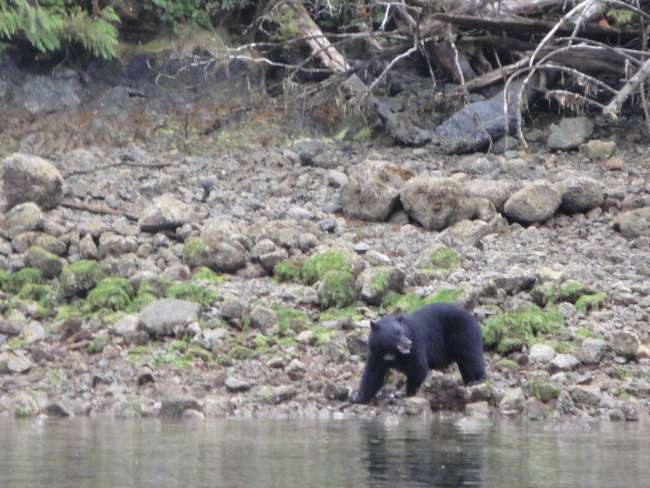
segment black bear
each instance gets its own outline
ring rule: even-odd
[[[390,368],[397,369],[407,376],[406,396],[414,396],[424,380],[429,369],[443,369],[456,362],[466,385],[474,384],[482,381],[486,378],[482,338],[479,324],[472,314],[455,305],[449,304],[433,304],[424,307],[408,315],[387,315],[376,321],[371,321],[367,360],[359,389],[352,401],[359,403],[368,403],[383,386],[385,375]]]

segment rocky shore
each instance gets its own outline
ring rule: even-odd
[[[232,105],[247,104],[244,70],[198,91],[166,89],[126,69],[107,77],[106,71],[61,69],[45,77],[22,69],[3,54],[0,73],[3,125],[0,129],[1,178],[0,253],[0,414],[20,417],[89,415],[182,417],[188,419],[222,416],[317,417],[334,418],[462,412],[473,419],[519,415],[531,420],[570,419],[647,420],[650,410],[650,157],[640,120],[614,127],[583,117],[543,117],[526,132],[531,147],[484,155],[441,156],[429,148],[399,149],[361,141],[338,141],[295,123],[294,114],[265,106],[237,116]],[[459,302],[480,318],[487,352],[489,382],[470,389],[460,386],[457,369],[432,373],[416,398],[402,399],[403,378],[395,373],[373,405],[351,405],[346,399],[361,377],[369,320],[397,309],[408,311],[435,301]]]

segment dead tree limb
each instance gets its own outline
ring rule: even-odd
[[[635,74],[622,88],[603,110],[604,114],[613,119],[617,119],[622,106],[629,96],[633,94],[646,79],[650,77],[650,60],[649,58]]]

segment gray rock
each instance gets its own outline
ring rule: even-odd
[[[439,231],[462,220],[473,218],[475,211],[475,203],[472,198],[463,194],[460,184],[454,180],[449,178],[425,177],[416,177],[411,179],[404,185],[400,197],[403,205],[409,216],[418,222],[426,229]]]
[[[41,324],[36,322],[29,322],[22,330],[22,335],[26,342],[30,344],[37,342],[46,338],[47,337],[47,333]]]
[[[581,350],[581,358],[583,363],[588,364],[597,364],[601,361],[604,356],[606,347],[606,342],[602,339],[591,338],[587,338],[583,340]]]
[[[635,359],[640,345],[641,344],[639,338],[635,333],[622,330],[613,333],[610,339],[610,345],[615,353],[628,359]]]
[[[324,168],[334,168],[339,165],[335,158],[336,147],[332,144],[313,139],[302,139],[295,142],[292,147],[293,151],[298,154],[300,161],[303,165]]]
[[[251,386],[249,382],[230,376],[225,379],[224,385],[229,392],[234,393],[244,392],[250,390]]]
[[[601,205],[604,200],[604,189],[601,183],[591,178],[585,177],[572,177],[558,184],[562,195],[561,211],[568,213],[573,213],[586,212]]]
[[[127,315],[120,318],[112,327],[113,334],[123,337],[127,337],[135,334],[138,330],[139,318],[137,315]]]
[[[132,237],[126,237],[108,232],[104,232],[100,237],[99,242],[99,253],[101,257],[112,256],[119,256],[135,252],[137,248],[137,241]]]
[[[152,204],[147,207],[142,214],[138,222],[140,229],[144,232],[148,232],[153,233],[168,230],[174,230],[183,225],[192,222],[194,218],[194,214],[191,207],[170,194],[165,194],[153,200]]]
[[[285,371],[289,377],[291,379],[295,381],[302,379],[304,375],[306,370],[305,365],[301,361],[294,357],[289,363],[285,369]]]
[[[14,102],[22,106],[33,114],[49,113],[63,110],[69,108],[74,108],[80,105],[81,101],[80,95],[81,91],[81,87],[78,76],[75,72],[68,71],[62,77],[42,76],[35,76],[29,78],[21,84],[20,88],[14,96]]]
[[[531,363],[540,364],[547,364],[552,361],[556,354],[554,348],[549,345],[545,344],[536,344],[531,347],[529,354],[529,359]]]
[[[182,414],[181,419],[185,422],[201,422],[205,421],[206,417],[204,413],[198,410],[192,409],[186,409]]]
[[[403,291],[405,279],[405,273],[394,267],[382,266],[381,267],[367,268],[359,275],[356,281],[356,286],[362,299],[367,303],[373,305],[380,305],[384,297],[391,291],[399,293]]]
[[[342,172],[333,169],[328,171],[326,176],[327,178],[328,185],[337,188],[342,188],[348,184],[348,178],[346,174]]]
[[[282,248],[276,248],[274,251],[260,255],[258,257],[259,261],[267,272],[272,273],[276,265],[281,262],[287,259],[289,255],[286,249]]]
[[[621,233],[624,236],[628,238],[632,238],[644,236],[650,236],[650,207],[644,207],[619,214],[614,220],[614,229]]]
[[[550,364],[551,370],[556,371],[571,371],[579,366],[580,362],[575,356],[568,354],[557,354]]]
[[[506,390],[503,397],[499,403],[499,410],[505,413],[514,412],[522,412],[524,408],[526,399],[523,390],[519,387],[515,388],[511,388]]]
[[[325,398],[329,400],[336,401],[344,401],[348,399],[349,395],[349,389],[345,387],[336,384],[332,382],[328,382],[323,388],[322,393]]]
[[[61,273],[63,268],[63,261],[57,256],[38,246],[31,246],[28,250],[25,256],[25,263],[27,266],[36,268],[42,271],[44,277],[47,279],[58,277]]]
[[[55,237],[48,234],[37,234],[35,238],[32,243],[34,245],[42,248],[51,253],[60,257],[65,255],[67,251],[67,244],[61,239]]]
[[[1,221],[2,225],[0,232],[8,238],[13,239],[21,234],[32,231],[38,230],[43,227],[44,219],[43,213],[39,207],[34,202],[26,202],[17,205],[7,212]]]
[[[408,397],[404,399],[404,413],[409,416],[417,416],[431,413],[431,406],[429,401],[425,398],[413,396],[414,397]]]
[[[168,399],[162,401],[160,412],[161,417],[166,418],[181,418],[184,412],[189,409],[198,411],[202,411],[202,407],[196,399],[192,398],[174,398]]]
[[[508,217],[519,222],[528,223],[542,222],[548,219],[556,212],[560,205],[562,200],[561,193],[548,182],[544,181],[538,181],[528,185],[512,195],[507,201],[504,206],[504,211]]]
[[[599,160],[605,160],[613,156],[616,150],[617,146],[615,141],[592,140],[580,146],[581,151],[592,161]]]
[[[17,309],[13,309],[5,319],[0,318],[0,333],[12,336],[20,334],[27,323],[27,319],[23,313]]]
[[[247,300],[233,295],[226,295],[220,307],[220,312],[223,318],[229,320],[234,319],[238,320],[248,313],[249,307]]]
[[[340,203],[344,213],[350,217],[370,221],[377,221],[382,222],[387,220],[395,209],[399,201],[400,187],[405,179],[411,175],[397,167],[382,161],[366,161],[355,169],[350,175],[348,182],[341,190]]]
[[[502,211],[505,203],[514,192],[517,185],[513,182],[498,180],[473,180],[463,183],[463,189],[468,195],[486,199],[492,202],[498,211]]]
[[[213,248],[213,260],[210,267],[219,272],[233,273],[245,267],[247,261],[245,249],[243,247],[239,242],[233,241],[230,242],[222,241]]]
[[[182,331],[189,323],[197,321],[200,308],[198,304],[187,301],[172,299],[162,299],[154,302],[144,308],[139,315],[140,323],[140,327],[147,332],[153,337],[157,337],[175,335],[177,331]]]
[[[66,406],[59,402],[54,402],[47,405],[44,411],[45,415],[52,418],[67,418],[72,416],[72,412]]]
[[[260,389],[259,394],[260,399],[270,404],[276,405],[289,400],[297,394],[297,390],[295,386],[291,385],[284,385],[276,387],[264,387]]]
[[[21,203],[32,201],[45,210],[57,207],[63,197],[63,177],[57,168],[45,159],[36,156],[19,153],[15,153],[4,159],[3,189],[8,208],[12,208]]]
[[[222,328],[218,328],[214,329],[204,329],[192,339],[192,342],[198,344],[202,347],[207,350],[214,351],[221,345],[222,345],[224,340],[228,335],[227,331]]]
[[[250,315],[251,326],[263,330],[267,330],[271,328],[277,324],[278,320],[276,313],[270,308],[266,307],[262,305],[257,305],[252,308]]]
[[[595,407],[599,406],[601,398],[601,394],[599,389],[595,387],[579,386],[574,386],[570,391],[571,397],[572,399],[578,407]]]
[[[27,373],[31,369],[32,365],[31,361],[27,357],[15,355],[11,355],[6,362],[5,368],[8,373],[15,374],[22,374]]]
[[[552,150],[568,150],[576,147],[588,140],[594,132],[594,121],[586,117],[576,117],[574,118],[563,118],[558,125],[552,124],[550,128],[550,134],[547,141],[548,148]]]

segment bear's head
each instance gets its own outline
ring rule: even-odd
[[[406,333],[406,326],[401,315],[387,315],[376,321],[371,321],[371,331],[369,339],[369,348],[372,353],[387,360],[394,360],[397,354],[407,355],[411,353],[412,343]]]

